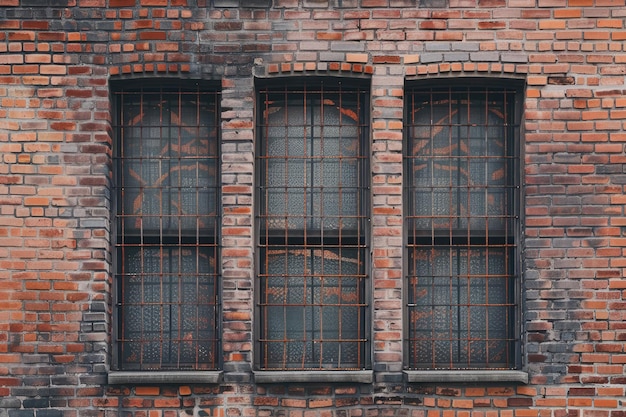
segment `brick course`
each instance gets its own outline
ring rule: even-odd
[[[626,299],[624,214],[626,99],[626,2],[617,0],[0,0],[0,381],[0,417],[123,416],[146,417],[202,416],[379,417],[510,417],[515,416],[624,417],[626,390]],[[405,82],[444,78],[525,79],[524,145],[523,364],[531,379],[528,385],[509,383],[408,383],[402,374],[404,341],[403,202],[402,156]],[[357,77],[371,79],[371,252],[373,383],[255,384],[253,376],[255,244],[254,223],[255,79],[311,75]],[[221,143],[222,171],[222,279],[223,381],[217,384],[107,385],[111,359],[111,161],[112,149],[110,81],[147,78],[185,78],[219,80],[222,86]]]

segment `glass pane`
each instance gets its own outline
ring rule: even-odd
[[[356,216],[360,209],[358,205],[359,164],[357,159],[347,157],[358,153],[358,129],[351,117],[344,116],[341,112],[356,117],[356,113],[341,109],[330,99],[325,100],[323,106],[314,96],[305,106],[296,101],[290,99],[288,109],[278,106],[269,108],[266,152],[266,170],[265,200],[270,229],[285,227],[293,230],[314,229],[353,229],[357,227]]]
[[[129,95],[130,103],[124,102],[123,119],[123,137],[121,153],[123,160],[122,180],[125,186],[122,206],[123,214],[130,217],[124,224],[130,230],[141,228],[147,231],[165,230],[194,229],[197,225],[196,219],[191,217],[204,213],[215,213],[218,204],[213,191],[213,198],[204,198],[212,195],[205,192],[208,187],[215,188],[217,184],[216,173],[217,169],[216,160],[207,157],[216,153],[214,118],[215,112],[208,97],[197,106],[197,95],[192,99],[184,96],[178,101],[178,95],[146,95],[142,103],[140,95]]]
[[[264,337],[270,367],[286,368],[355,367],[359,356],[359,336],[362,331],[363,320],[361,303],[362,293],[360,273],[361,266],[355,257],[357,251],[347,250],[340,251],[292,249],[285,251],[271,251],[267,259],[267,276],[262,281],[262,293],[261,298],[265,313],[264,320],[268,328]]]
[[[210,347],[215,337],[215,263],[211,248],[190,248],[181,250],[170,248],[145,247],[132,249],[126,248],[124,258],[126,269],[122,285],[122,299],[124,322],[123,339],[131,343],[124,345],[123,361],[132,364],[142,363],[143,369],[168,365],[190,366],[198,362],[212,362],[214,353]]]
[[[483,187],[504,186],[506,178],[504,174],[505,159],[505,151],[502,140],[504,136],[502,114],[501,110],[493,109],[487,113],[484,100],[478,100],[469,106],[468,97],[475,99],[483,95],[452,94],[453,101],[442,94],[432,94],[432,107],[421,108],[414,113],[416,125],[410,131],[415,135],[411,149],[413,157],[428,156],[432,158],[431,164],[425,159],[414,159],[412,166],[412,185],[419,194],[415,208],[418,213],[424,213],[431,207],[432,216],[444,216],[434,223],[436,228],[446,228],[455,227],[477,229],[484,229],[486,225],[487,206],[491,203]],[[416,227],[429,228],[430,223],[424,219],[416,223]],[[504,207],[496,205],[488,211],[503,210]],[[431,130],[426,129],[431,117],[433,125]],[[433,146],[429,146],[425,138],[429,138]],[[432,199],[424,194],[432,194]],[[427,187],[433,187],[431,193]],[[499,226],[497,222],[492,226]]]
[[[429,363],[433,362],[445,367],[452,363],[466,366],[496,362],[496,358],[487,356],[487,340],[502,340],[496,344],[502,347],[510,329],[508,324],[509,304],[507,290],[508,281],[504,267],[504,255],[502,251],[482,249],[462,250],[448,250],[443,248],[435,250],[415,250],[411,252],[410,263],[417,276],[410,281],[411,285],[409,303],[416,306],[411,307],[411,337],[417,344],[420,340],[433,342],[419,345],[426,346],[426,351],[415,352],[417,362]]]

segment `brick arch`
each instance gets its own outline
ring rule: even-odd
[[[256,75],[275,76],[301,75],[306,74],[335,75],[372,75],[374,71],[374,66],[361,63],[339,62],[321,62],[313,61],[311,62],[298,62],[272,63],[257,67]]]
[[[178,63],[156,62],[148,62],[146,63],[126,63],[109,67],[109,75],[112,76],[131,75],[135,77],[142,76],[156,75],[160,76],[165,75],[174,76],[180,74],[191,74],[191,65],[188,63]]]
[[[441,76],[452,75],[485,75],[518,76],[527,74],[529,66],[525,64],[494,62],[437,62],[433,63],[412,65],[405,68],[405,76],[410,77],[428,76],[437,75]]]
[[[374,58],[373,63],[331,62],[319,62],[315,61],[303,62],[270,63],[256,66],[254,73],[258,77],[269,76],[277,76],[311,74],[322,74],[331,75],[335,74],[348,75],[372,75],[376,65],[394,66],[399,65],[404,66],[404,73],[406,77],[437,75],[441,76],[462,74],[467,75],[498,75],[525,76],[529,70],[529,65],[525,64],[496,62],[439,62],[423,64],[414,64],[410,56],[393,62]]]

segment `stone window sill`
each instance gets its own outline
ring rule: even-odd
[[[483,382],[490,382],[501,383],[503,382],[528,384],[528,373],[522,371],[508,370],[461,371],[445,371],[433,370],[431,371],[404,371],[408,382],[421,383],[460,383]]]
[[[336,382],[373,383],[373,371],[254,371],[255,383],[278,383],[301,382],[325,382],[329,383]]]
[[[222,371],[183,371],[151,372],[143,371],[131,372],[118,371],[108,373],[108,384],[190,384],[194,383],[209,384],[216,384],[221,381],[222,375]]]

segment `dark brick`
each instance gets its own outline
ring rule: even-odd
[[[62,417],[64,413],[60,410],[52,409],[46,409],[44,410],[37,410],[36,415],[36,417]]]
[[[575,396],[592,397],[596,395],[596,389],[594,388],[570,388],[569,391],[569,395],[571,396]]]
[[[508,398],[507,401],[507,405],[510,407],[532,407],[534,402],[532,398],[526,397],[514,397],[512,398]]]
[[[11,417],[34,417],[36,413],[32,410],[19,410],[11,409],[9,410],[8,411],[8,416]]]
[[[20,5],[24,7],[68,7],[71,0],[20,0]]]
[[[23,402],[23,407],[26,408],[33,408],[40,409],[49,407],[50,399],[48,398],[36,398],[32,399],[24,399]]]

